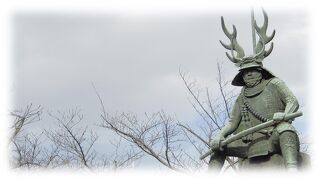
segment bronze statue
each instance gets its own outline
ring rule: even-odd
[[[262,61],[273,51],[273,41],[267,51],[265,46],[272,41],[275,34],[275,29],[269,37],[266,33],[268,24],[268,16],[263,9],[264,21],[263,27],[259,27],[254,19],[254,15],[252,14],[253,46],[253,55],[245,56],[243,49],[236,40],[237,32],[234,24],[232,33],[228,31],[225,25],[223,17],[221,17],[221,24],[224,32],[231,42],[227,44],[220,42],[231,54],[226,53],[227,57],[239,68],[239,72],[232,81],[232,85],[237,86],[243,86],[242,90],[235,103],[232,111],[230,120],[214,139],[211,142],[211,149],[203,158],[212,153],[209,164],[209,168],[212,169],[220,170],[225,160],[226,156],[231,156],[238,157],[240,166],[246,167],[246,165],[260,163],[263,161],[272,161],[274,157],[281,157],[282,160],[274,160],[274,164],[283,166],[290,170],[297,170],[299,161],[299,141],[296,130],[291,123],[295,117],[302,115],[300,112],[295,113],[299,107],[297,99],[283,81],[277,77],[263,66]],[[256,44],[255,33],[260,38]]]

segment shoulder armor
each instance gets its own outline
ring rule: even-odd
[[[270,83],[274,85],[278,85],[277,86],[284,83],[284,81],[276,77],[272,78],[271,77]]]
[[[268,84],[268,85],[272,85],[273,86],[280,91],[288,91],[288,87],[286,85],[284,81],[276,77],[274,78],[272,78]]]
[[[274,78],[270,81],[269,85],[270,84],[275,87],[278,91],[280,95],[282,100],[286,105],[285,112],[287,113],[294,112],[298,109],[299,105],[299,104],[296,98],[292,92],[287,86],[284,81],[278,78]]]

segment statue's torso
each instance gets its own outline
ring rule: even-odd
[[[253,93],[250,91],[246,91],[243,89],[241,94],[237,101],[239,103],[239,107],[245,108],[244,101],[247,101],[247,103],[251,108],[251,109],[255,111],[266,119],[272,119],[275,112],[284,112],[285,105],[281,98],[280,94],[273,84],[266,80],[261,88],[260,93]],[[274,152],[275,150],[273,139],[271,141],[271,136],[274,127],[269,127],[264,130],[257,133],[254,133],[248,136],[243,138],[239,143],[244,143],[248,144],[248,156],[251,157],[266,155],[270,152]],[[244,116],[241,109],[241,120],[236,131],[233,133],[235,134],[251,127],[255,126],[264,122],[264,119],[259,118],[252,113],[248,109],[247,111],[248,119],[242,118]]]

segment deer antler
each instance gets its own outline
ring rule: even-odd
[[[226,51],[226,56],[234,63],[238,63],[238,64],[242,62],[242,59],[245,55],[243,49],[238,43],[236,39],[237,35],[237,31],[235,26],[233,24],[233,32],[231,33],[228,31],[226,27],[224,21],[224,19],[221,15],[221,24],[223,31],[228,38],[229,38],[231,42],[232,43],[228,45],[224,43],[220,40],[220,42],[225,49],[231,50],[232,58]],[[237,55],[235,57],[234,52],[235,50],[237,53]]]
[[[258,53],[254,55],[255,59],[257,57],[263,56],[264,57],[256,60],[260,61],[264,61],[262,60],[269,55],[272,52],[273,48],[273,42],[272,42],[270,47],[266,52],[265,49],[265,45],[269,43],[274,37],[275,33],[275,31],[274,29],[271,35],[272,36],[268,36],[267,37],[266,32],[268,25],[268,18],[267,14],[264,9],[262,9],[264,17],[264,23],[261,28],[257,25],[256,20],[254,25],[256,30],[256,31],[260,38],[258,43],[256,47],[256,53]]]

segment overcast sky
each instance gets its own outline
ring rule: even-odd
[[[31,103],[42,106],[47,110],[66,110],[76,107],[82,108],[86,121],[94,123],[99,122],[100,106],[91,84],[93,82],[104,100],[107,111],[112,112],[132,112],[140,114],[145,112],[152,113],[162,109],[182,121],[193,121],[198,116],[188,101],[189,95],[179,75],[179,66],[184,71],[189,72],[191,77],[197,80],[201,87],[209,87],[214,97],[218,92],[215,79],[217,74],[216,63],[223,62],[223,74],[226,80],[232,80],[238,70],[225,56],[225,49],[219,44],[219,40],[228,41],[221,29],[219,16],[224,15],[227,27],[231,29],[232,23],[236,25],[238,32],[238,40],[247,55],[252,53],[250,18],[250,12],[212,12],[214,13],[192,14],[176,13],[160,15],[135,15],[120,13],[92,14],[74,14],[18,13],[13,17],[14,37],[14,50],[12,94],[14,101],[14,108],[22,108]],[[308,45],[307,18],[304,12],[282,12],[268,11],[269,19],[268,35],[275,28],[274,49],[270,56],[264,60],[264,66],[286,82],[290,88],[298,98],[304,112],[307,105],[307,81]],[[302,131],[306,131],[307,124],[304,117],[294,124]],[[262,24],[262,13],[257,11],[256,16],[260,25]]]

